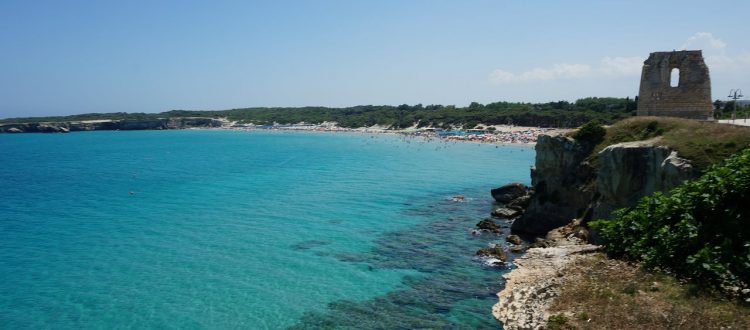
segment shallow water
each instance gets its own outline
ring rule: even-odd
[[[490,189],[508,181],[527,181],[534,154],[530,147],[431,142],[386,135],[216,131],[183,131],[89,132],[51,135],[37,134],[0,135],[4,158],[0,170],[0,186],[4,187],[0,207],[0,326],[5,329],[24,328],[287,328],[351,327],[364,328],[470,328],[497,327],[490,314],[503,270],[484,267],[472,257],[477,249],[502,239],[494,235],[471,236],[468,231],[491,210]],[[451,195],[465,194],[466,202],[452,202]]]

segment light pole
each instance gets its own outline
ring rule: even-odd
[[[738,99],[743,97],[741,89],[734,89],[730,90],[728,98],[730,98],[734,100],[733,107],[732,121],[734,124],[735,115],[736,117],[737,101]],[[747,117],[745,115],[745,123],[746,121]]]

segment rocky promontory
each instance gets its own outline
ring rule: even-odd
[[[578,218],[586,221],[593,218],[608,218],[614,209],[632,206],[642,197],[658,192],[666,192],[688,179],[696,177],[696,173],[688,160],[680,157],[676,151],[658,144],[658,139],[613,144],[592,156],[590,147],[567,136],[540,136],[536,146],[536,160],[531,172],[533,194],[523,215],[512,223],[512,230],[516,233],[535,236],[544,236],[548,231],[565,225]]]
[[[566,136],[540,136],[537,143],[535,165],[531,171],[532,186],[529,190],[527,206],[511,226],[512,233],[530,237],[542,237],[523,256],[513,260],[517,268],[504,276],[506,280],[505,288],[498,293],[499,301],[493,308],[493,315],[503,323],[505,329],[541,329],[547,326],[548,315],[547,309],[559,290],[568,280],[564,269],[573,262],[600,248],[587,242],[596,233],[590,233],[585,224],[592,219],[609,218],[615,209],[633,206],[642,197],[658,192],[667,192],[688,179],[694,178],[697,174],[690,162],[680,157],[676,151],[660,144],[658,138],[642,141],[615,143],[595,152],[593,146]],[[492,191],[494,198],[500,191]]]
[[[160,130],[173,129],[196,128],[221,127],[227,124],[226,120],[221,119],[197,117],[178,117],[174,118],[168,118],[137,120],[95,120],[85,121],[51,122],[13,123],[0,125],[0,133],[64,133],[78,131],[119,130]]]
[[[499,302],[493,306],[492,312],[494,317],[503,323],[503,329],[544,329],[547,324],[549,306],[561,287],[569,280],[564,273],[565,268],[575,261],[599,250],[598,246],[585,243],[574,235],[575,226],[568,226],[551,231],[544,242],[548,247],[530,248],[522,257],[516,258],[514,262],[517,268],[504,275],[506,281],[504,290],[498,293]]]

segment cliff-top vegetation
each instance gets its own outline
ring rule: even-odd
[[[710,292],[701,289],[697,285],[687,283],[667,273],[649,270],[637,264],[615,259],[610,259],[600,253],[582,257],[562,271],[569,280],[554,300],[549,310],[548,329],[726,329],[750,329],[750,307],[742,305]]]
[[[745,127],[684,119],[663,117],[633,117],[615,123],[606,129],[606,133],[593,150],[592,155],[596,154],[607,146],[618,143],[654,139],[655,144],[669,147],[677,151],[680,156],[690,160],[694,167],[701,171],[750,146],[750,127]]]
[[[678,151],[681,157],[688,158],[702,173],[700,177],[687,181],[669,192],[644,197],[634,206],[616,211],[610,219],[592,221],[588,224],[596,230],[600,242],[611,259],[599,254],[585,259],[565,271],[566,277],[573,279],[561,291],[550,310],[548,328],[553,329],[594,329],[603,328],[662,329],[750,328],[750,204],[750,128],[671,118],[638,117],[624,120],[607,128],[603,136],[595,124],[570,135],[580,140],[601,140],[592,151],[592,157],[607,146],[622,142],[650,140],[654,144],[667,146]]]
[[[706,287],[714,287],[730,294],[740,296],[750,302],[750,203],[750,149],[746,149],[722,163],[712,166],[698,179],[688,181],[666,194],[659,193],[642,198],[635,207],[616,211],[611,220],[598,220],[590,224],[598,230],[608,253],[613,256],[638,261],[651,268],[665,269]]]

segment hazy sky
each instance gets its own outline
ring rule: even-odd
[[[439,1],[435,0],[247,1],[85,1],[1,0],[0,5],[0,118],[94,112],[157,112],[175,109],[221,109],[256,106],[345,106],[365,104],[452,104],[463,106],[471,102],[518,101],[540,102],[575,99],[588,96],[637,96],[642,62],[650,52],[702,48],[710,69],[714,98],[725,99],[731,88],[744,88],[750,93],[750,25],[746,16],[750,11],[750,1],[658,1]]]

